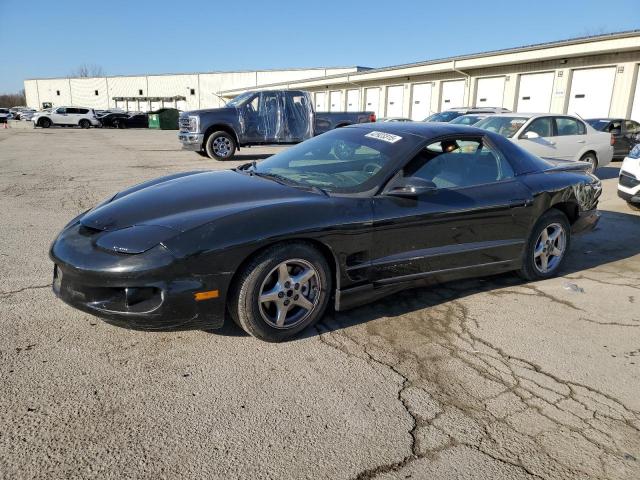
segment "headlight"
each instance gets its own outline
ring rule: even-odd
[[[194,132],[199,132],[199,117],[197,116],[189,116],[189,131]]]
[[[96,241],[96,245],[104,249],[120,253],[137,254],[144,252],[179,233],[178,231],[170,228],[160,226],[148,225],[141,225],[129,227],[104,234]]]
[[[628,153],[628,157],[635,159],[640,158],[640,144],[636,144],[631,150],[629,154]]]

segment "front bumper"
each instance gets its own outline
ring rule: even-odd
[[[640,203],[640,158],[636,158],[626,157],[623,162],[620,171],[618,186],[618,195],[628,202],[635,203]]]
[[[589,232],[593,230],[599,222],[601,215],[598,210],[594,209],[586,211],[580,213],[577,220],[572,224],[572,234],[577,235]]]
[[[50,248],[50,256],[54,263],[53,292],[64,302],[78,309],[100,317],[111,323],[124,327],[143,330],[209,329],[220,328],[224,323],[226,291],[231,278],[231,274],[190,275],[180,267],[179,263],[167,249],[159,245],[141,254],[131,255],[105,251],[94,244],[101,232],[84,232],[77,223],[63,231]],[[196,292],[218,290],[218,296],[202,301],[196,301]]]
[[[179,131],[178,138],[182,144],[183,150],[197,151],[201,151],[204,138],[204,134],[183,131]]]

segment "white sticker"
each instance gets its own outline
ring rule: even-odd
[[[403,138],[402,137],[392,134],[377,131],[373,131],[365,135],[365,137],[372,138],[384,141],[390,143],[395,143]]]

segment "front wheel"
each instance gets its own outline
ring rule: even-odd
[[[40,127],[44,128],[48,128],[50,127],[52,123],[50,119],[48,118],[41,118],[38,123]]]
[[[520,272],[521,276],[530,281],[541,280],[555,276],[564,263],[570,245],[571,233],[569,221],[564,213],[555,209],[551,209],[542,215],[536,223],[531,232],[524,253],[523,264]]]
[[[222,161],[231,159],[235,155],[236,146],[235,141],[229,133],[222,131],[217,131],[210,135],[206,141],[205,150],[209,158]]]
[[[276,342],[290,338],[316,322],[321,318],[327,306],[331,290],[330,268],[324,256],[312,246],[302,243],[284,243],[269,248],[254,258],[241,272],[230,293],[229,309],[233,318],[240,327],[253,336],[266,341]]]
[[[598,162],[597,158],[595,154],[591,152],[589,152],[585,154],[580,158],[580,161],[585,162],[590,164],[590,166],[588,172],[593,174],[594,173],[595,173],[598,166]]]

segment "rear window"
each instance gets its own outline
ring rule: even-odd
[[[593,128],[600,131],[604,131],[607,126],[609,125],[610,121],[611,120],[605,119],[590,119],[585,121]]]

